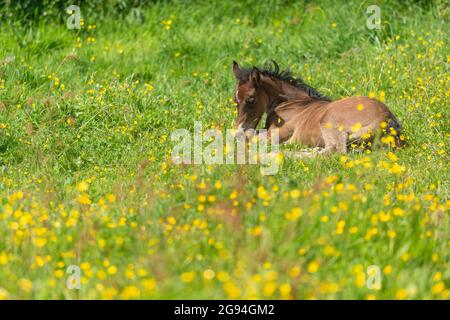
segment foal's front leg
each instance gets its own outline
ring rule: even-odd
[[[321,127],[321,132],[325,147],[318,152],[299,152],[285,151],[285,155],[297,159],[314,157],[318,155],[328,155],[337,152],[342,153],[346,153],[346,145],[348,134],[344,131],[340,131],[336,129],[329,129],[325,127]],[[295,141],[293,136],[286,142],[289,143]]]
[[[298,151],[284,151],[283,154],[288,157],[290,158],[297,159],[310,158],[314,157],[319,153],[314,152]]]
[[[284,151],[284,155],[291,158],[295,159],[310,158],[314,157],[318,154],[317,153],[316,151]],[[295,136],[293,135],[283,144],[290,144],[296,142]]]

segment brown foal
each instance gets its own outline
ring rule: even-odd
[[[242,130],[255,129],[265,112],[267,116],[265,126],[269,134],[274,130],[278,130],[280,142],[290,143],[295,142],[311,147],[319,147],[323,149],[318,154],[326,154],[334,152],[346,152],[348,143],[363,143],[367,146],[371,146],[375,137],[382,136],[382,142],[394,147],[399,147],[403,145],[404,139],[400,132],[401,128],[399,123],[391,111],[380,101],[366,97],[351,97],[333,101],[306,84],[301,79],[292,77],[288,71],[280,71],[278,65],[273,61],[274,67],[266,70],[260,70],[255,67],[248,69],[242,68],[234,60],[233,65],[233,71],[237,81],[235,99],[238,109],[238,129]],[[310,156],[312,153],[290,153],[289,155],[296,157]]]

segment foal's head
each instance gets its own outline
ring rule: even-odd
[[[318,100],[325,101],[331,101],[331,99],[321,94],[307,84],[300,78],[293,77],[289,70],[281,70],[276,62],[272,60],[273,67],[269,66],[261,71],[255,67],[251,69],[241,68],[237,62],[233,61],[233,71],[237,81],[235,100],[238,106],[238,112],[237,125],[240,130],[255,129],[265,112],[269,113],[273,112],[275,107],[281,103],[292,100],[301,100],[304,106]]]
[[[237,81],[236,93],[234,99],[237,104],[238,112],[237,121],[238,129],[248,130],[249,129],[255,129],[263,115],[269,102],[269,97],[262,87],[261,74],[259,70],[255,67],[250,70],[240,68],[237,62],[233,61],[233,71]]]

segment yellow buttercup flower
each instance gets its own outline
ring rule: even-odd
[[[319,261],[315,260],[311,262],[308,265],[308,272],[312,273],[316,273],[318,270],[320,266],[320,265]]]

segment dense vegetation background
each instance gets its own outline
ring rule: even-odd
[[[442,1],[348,1],[340,4],[333,1],[79,1],[9,1],[0,6],[0,298],[104,298],[267,298],[448,299],[449,293],[449,114],[449,7]],[[285,160],[276,176],[261,176],[258,166],[217,165],[178,166],[169,161],[173,144],[169,136],[176,128],[192,129],[195,120],[202,121],[204,128],[233,128],[236,109],[232,101],[235,83],[231,70],[232,59],[249,66],[262,65],[272,58],[333,99],[354,95],[371,95],[383,100],[399,118],[408,139],[408,147],[394,152],[384,149],[299,161]],[[78,3],[82,12],[81,30],[68,30],[66,6]],[[373,3],[381,7],[381,30],[366,28],[367,7]],[[81,267],[81,290],[70,290],[66,285],[69,265]],[[379,288],[367,287],[378,267],[382,283]]]

